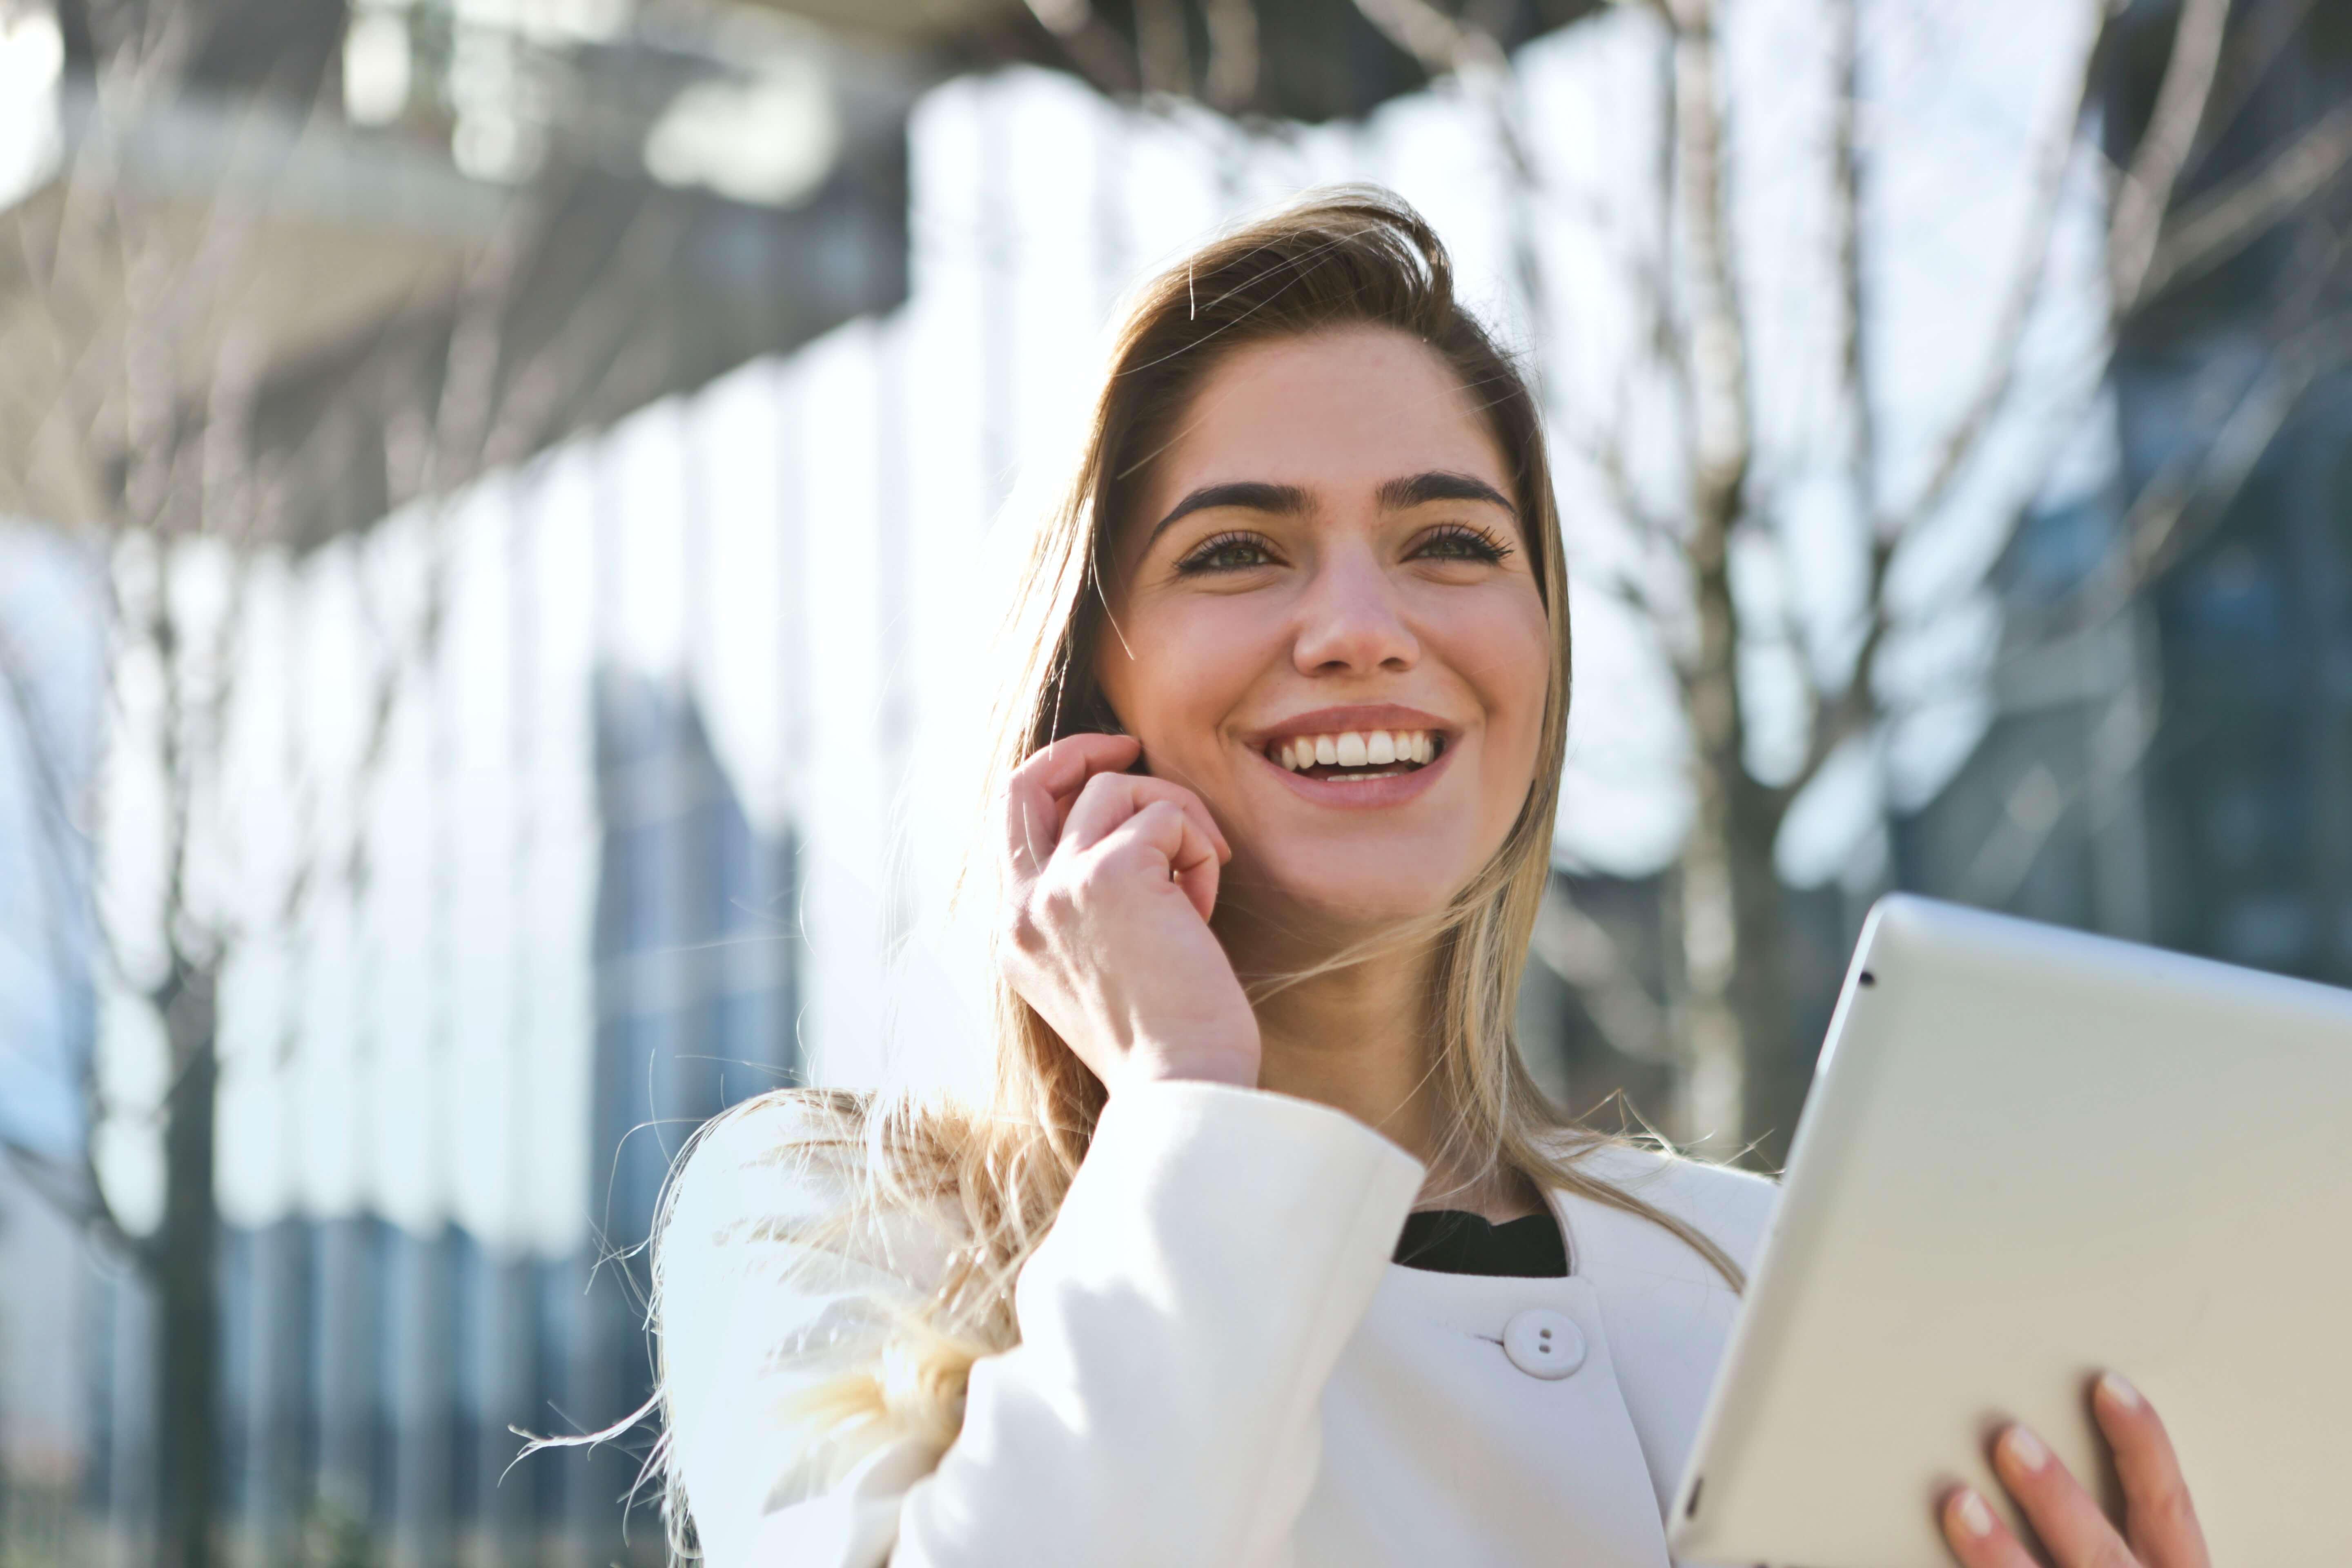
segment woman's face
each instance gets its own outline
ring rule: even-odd
[[[1444,361],[1408,334],[1356,327],[1266,342],[1239,351],[1211,374],[1150,473],[1136,516],[1126,519],[1097,675],[1122,725],[1141,742],[1145,767],[1199,794],[1234,846],[1219,904],[1351,934],[1441,908],[1500,847],[1530,787],[1543,726],[1552,640],[1500,450]]]

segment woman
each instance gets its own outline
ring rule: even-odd
[[[1615,1143],[1563,1122],[1529,1084],[1510,1037],[1515,993],[1548,865],[1570,690],[1566,587],[1537,405],[1519,372],[1454,300],[1445,252],[1419,216],[1382,193],[1339,192],[1215,241],[1144,291],[1118,342],[1076,482],[1037,536],[1013,623],[1018,668],[999,758],[1000,1005],[992,1102],[981,1109],[778,1093],[720,1118],[694,1146],[673,1193],[656,1268],[673,1490],[714,1568],[816,1564],[1664,1563],[1664,1519],[1775,1189],[1759,1178]],[[2116,1382],[2095,1400],[2131,1501],[2123,1536],[2021,1429],[1998,1445],[2000,1470],[2063,1568],[2201,1565],[2202,1549],[2155,1415]],[[2018,1568],[2034,1561],[1972,1492],[1944,1500],[1943,1528],[1968,1568]]]

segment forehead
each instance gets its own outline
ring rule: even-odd
[[[1447,363],[1432,349],[1408,334],[1383,328],[1350,328],[1257,343],[1237,351],[1212,371],[1180,419],[1145,485],[1145,515],[1158,517],[1178,498],[1204,484],[1254,479],[1298,486],[1319,499],[1339,500],[1400,476],[1433,471],[1469,473],[1509,495],[1508,468],[1482,415]]]

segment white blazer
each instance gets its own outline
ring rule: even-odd
[[[776,1101],[733,1119],[701,1146],[684,1174],[663,1249],[663,1334],[677,1463],[709,1568],[832,1568],[1170,1564],[1189,1568],[1374,1568],[1453,1564],[1666,1568],[1664,1519],[1738,1302],[1704,1259],[1660,1226],[1579,1196],[1550,1194],[1569,1244],[1571,1275],[1555,1279],[1454,1276],[1393,1266],[1390,1256],[1425,1174],[1420,1163],[1349,1116],[1296,1098],[1206,1084],[1171,1083],[1123,1089],[1109,1105],[1050,1236],[1024,1271],[1014,1299],[1022,1342],[973,1366],[961,1433],[942,1455],[916,1434],[897,1436],[836,1479],[793,1426],[793,1399],[864,1354],[894,1304],[918,1301],[946,1266],[950,1236],[909,1223],[865,1247],[817,1250],[787,1236],[841,1204],[839,1184],[774,1154],[797,1112]],[[1778,1190],[1765,1179],[1661,1155],[1612,1148],[1585,1167],[1690,1222],[1745,1265],[1759,1240]]]

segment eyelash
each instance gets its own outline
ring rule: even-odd
[[[1460,523],[1449,523],[1432,530],[1413,553],[1421,556],[1433,545],[1454,546],[1465,552],[1458,555],[1440,555],[1439,559],[1465,559],[1497,564],[1512,553],[1512,547],[1485,530]],[[1247,532],[1231,531],[1204,540],[1177,563],[1175,570],[1181,576],[1214,572],[1249,570],[1266,562],[1215,565],[1213,558],[1229,550],[1247,548],[1271,559],[1274,553],[1262,538]]]
[[[1247,532],[1229,531],[1203,541],[1177,563],[1176,570],[1180,574],[1188,575],[1222,571],[1247,570],[1263,563],[1222,565],[1213,564],[1213,558],[1225,551],[1239,548],[1251,549],[1270,559],[1273,553],[1262,538]]]
[[[1430,545],[1440,543],[1457,545],[1468,552],[1467,558],[1489,563],[1498,563],[1512,553],[1512,547],[1485,530],[1464,524],[1443,524],[1425,538],[1416,554],[1425,552]]]

